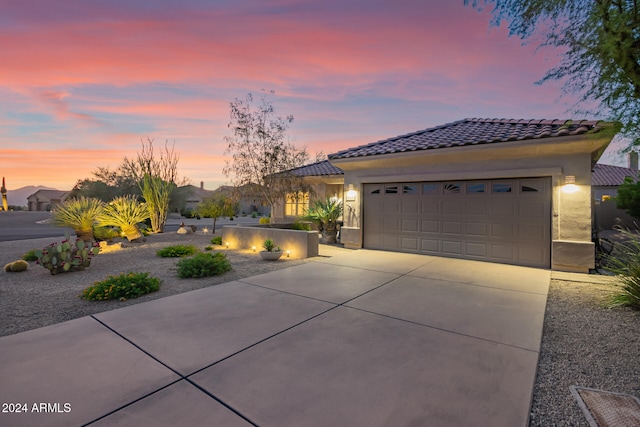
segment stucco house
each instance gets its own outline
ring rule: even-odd
[[[366,248],[453,257],[587,273],[594,265],[594,246],[591,240],[592,215],[591,170],[617,131],[616,124],[594,121],[481,119],[466,119],[344,150],[328,155],[328,161],[295,170],[316,181],[316,193],[342,198],[345,206],[344,223],[341,229],[341,241],[347,248]],[[300,210],[288,209],[285,201],[274,210],[274,220],[284,221]]]
[[[27,197],[29,211],[48,211],[58,204],[62,203],[70,193],[69,191],[51,190],[43,190],[41,189]]]
[[[593,214],[594,228],[602,230],[612,229],[615,225],[630,228],[634,226],[635,219],[622,210],[617,208],[615,199],[617,195],[619,186],[624,182],[625,178],[630,177],[634,179],[638,179],[638,153],[632,151],[629,155],[629,167],[622,167],[610,165],[598,164],[594,165],[592,173],[592,190],[594,202],[594,209]]]

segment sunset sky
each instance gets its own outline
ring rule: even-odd
[[[150,138],[161,144],[168,140],[180,155],[179,173],[198,186],[201,180],[209,190],[231,181],[222,174],[230,101],[264,89],[276,91],[275,105],[279,115],[296,117],[288,133],[296,145],[324,154],[468,117],[541,119],[564,118],[583,119],[568,111],[573,99],[559,99],[560,83],[534,84],[559,59],[552,50],[536,50],[535,44],[524,46],[518,38],[509,38],[505,28],[489,28],[490,15],[463,6],[463,0],[184,0],[47,0],[0,1],[0,175],[5,176],[8,190],[30,185],[43,185],[67,190],[100,166],[116,168],[125,156],[134,159],[143,139]],[[624,165],[611,148],[605,162]]]

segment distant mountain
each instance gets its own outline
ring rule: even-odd
[[[13,190],[7,189],[7,201],[9,205],[18,206],[28,206],[27,197],[31,195],[39,190],[58,190],[52,187],[40,186],[26,186]]]

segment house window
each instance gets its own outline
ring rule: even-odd
[[[611,200],[611,196],[609,195],[602,195],[601,197],[601,201],[609,201]]]
[[[309,192],[298,192],[296,193],[291,193],[287,194],[286,198],[285,209],[285,216],[291,216],[296,217],[301,216],[305,214],[309,207]]]

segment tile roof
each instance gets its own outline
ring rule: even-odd
[[[593,169],[591,177],[592,177],[592,186],[618,186],[622,184],[626,176],[634,177],[638,177],[638,170],[624,167],[600,164],[596,164]]]
[[[589,132],[597,132],[601,127],[598,121],[538,120],[491,119],[469,118],[419,131],[344,150],[328,155],[329,160],[359,157],[460,146],[495,143],[583,134]]]
[[[328,160],[322,161],[300,167],[288,171],[288,173],[298,176],[321,176],[340,175],[344,174],[343,170],[331,164]]]

